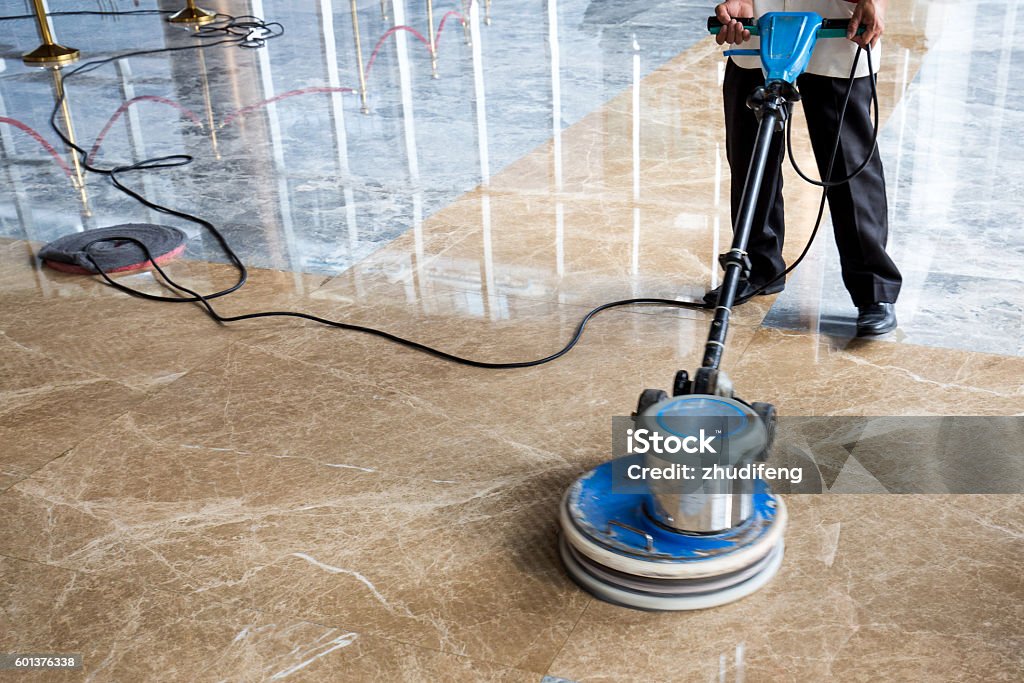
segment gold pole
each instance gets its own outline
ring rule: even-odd
[[[485,0],[485,25],[491,25],[491,0]]]
[[[169,17],[168,21],[172,23],[189,23],[202,25],[209,23],[215,20],[215,14],[201,8],[196,7],[194,0],[187,0],[186,7]]]
[[[43,0],[33,0],[39,31],[43,44],[34,50],[21,57],[26,64],[52,65],[65,64],[78,60],[80,54],[78,50],[57,44],[52,37],[46,16],[46,11]]]
[[[61,75],[59,69],[53,69],[52,73],[55,96],[60,102],[61,110],[65,125],[67,138],[77,147],[77,143],[69,103],[64,89]],[[71,155],[76,177],[74,183],[79,192],[83,215],[87,217],[91,215],[85,181],[85,174],[81,164],[80,156],[78,150],[72,149]]]
[[[214,120],[210,89],[208,79],[208,73],[203,49],[199,49],[197,52],[200,69],[201,81],[204,98],[207,122],[207,128],[209,129],[213,151],[216,159],[220,161],[221,157],[219,151],[216,124]]]
[[[351,0],[351,8],[352,20],[355,43],[358,74],[360,87],[361,111],[364,114],[369,114],[369,109],[367,99],[366,77],[364,63],[361,48],[361,42],[357,10],[357,4],[356,0]]]
[[[433,11],[432,0],[426,0],[428,20],[429,50],[431,55],[432,78],[439,79],[437,53],[433,17]]]

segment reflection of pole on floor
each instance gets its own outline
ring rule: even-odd
[[[423,230],[423,193],[421,189],[419,164],[415,129],[414,106],[411,81],[412,80],[406,32],[398,32],[395,37],[402,111],[402,120],[408,166],[411,183],[416,190],[412,195],[414,247],[418,266],[426,263]],[[406,25],[404,0],[399,0],[393,4],[396,25]],[[420,267],[413,269],[414,277],[414,285],[423,293],[423,273]]]
[[[216,159],[220,161],[221,157],[219,151],[217,132],[217,127],[214,118],[209,84],[207,67],[203,49],[197,51],[200,70],[201,81],[207,120],[207,127],[209,131],[211,140],[212,148]]]
[[[63,87],[62,78],[59,69],[53,69],[52,74],[54,86],[54,95],[59,101],[65,125],[67,138],[72,144],[77,145],[71,113],[67,97]],[[75,170],[75,185],[79,192],[83,216],[88,217],[92,215],[89,205],[83,170],[78,152],[72,148],[71,156]]]
[[[482,196],[481,195],[482,230],[484,258],[483,267],[483,278],[486,289],[484,299],[490,319],[495,320],[500,316],[501,312],[498,302],[494,268],[489,189],[490,179],[487,124],[486,115],[486,96],[479,30],[479,17],[478,2],[471,4],[469,20],[473,34],[472,47],[472,57],[474,80],[474,89],[477,124]]]
[[[145,142],[143,136],[143,129],[139,117],[139,111],[137,107],[128,107],[125,112],[125,126],[129,141],[132,158],[140,159],[145,158]],[[121,95],[124,102],[129,102],[135,98],[135,92],[132,82],[131,60],[121,59],[114,62],[121,86]],[[144,195],[153,196],[153,174],[143,172],[139,179],[145,190]],[[149,209],[150,222],[156,223],[159,216],[155,210]]]
[[[387,10],[387,0],[381,0],[380,4],[381,10],[382,20],[387,22],[389,18]]]
[[[361,111],[364,115],[369,113],[369,109],[367,101],[367,96],[366,77],[364,63],[361,48],[361,41],[357,10],[357,4],[356,0],[351,0],[350,6],[351,6],[352,21],[355,44],[359,83],[359,90],[361,102]]]
[[[438,67],[437,54],[436,37],[434,29],[433,12],[433,5],[432,0],[426,0],[428,25],[429,50],[431,55],[432,78],[436,79],[439,78]]]
[[[280,226],[284,239],[285,257],[288,261],[284,268],[292,273],[295,291],[302,292],[304,288],[303,274],[304,264],[304,255],[295,233],[295,221],[291,210],[289,185],[290,175],[287,169],[281,124],[276,102],[271,102],[264,108],[269,131],[273,161],[273,172],[269,174],[277,183],[277,196],[281,221]],[[257,67],[265,100],[273,98],[275,93],[273,75],[269,49],[258,49],[257,54]],[[279,247],[278,233],[272,229],[272,225],[264,222],[268,244],[273,247]],[[260,17],[266,16],[262,0],[251,0],[250,15]]]
[[[640,80],[640,60],[639,47],[634,34],[633,41],[634,52],[633,60],[632,125],[632,140],[634,223],[631,271],[634,276],[639,274],[640,228],[640,209],[638,204],[640,197],[640,98],[639,94]]]
[[[202,25],[212,22],[215,18],[215,14],[196,6],[194,0],[187,0],[186,7],[168,17],[168,21],[172,23],[189,23]]]
[[[560,49],[558,31],[558,21],[557,0],[548,0],[548,13],[551,77],[552,107],[553,157],[556,200],[556,224],[555,247],[556,272],[560,279],[564,274],[564,204],[562,200],[563,180],[563,169],[561,123],[560,64]]]
[[[44,0],[33,0],[42,45],[21,57],[26,64],[50,65],[65,64],[75,61],[79,58],[79,50],[57,44],[54,40],[48,22]]]
[[[354,192],[351,181],[352,177],[348,155],[343,96],[341,92],[341,79],[338,65],[339,61],[337,54],[335,31],[333,21],[334,17],[332,0],[320,0],[324,45],[325,64],[327,73],[328,85],[336,90],[330,94],[330,98],[334,135],[338,164],[338,175],[343,185],[342,190],[347,224],[349,261],[354,263],[357,253],[359,238]],[[355,283],[358,292],[360,284],[359,276],[355,276]]]
[[[469,8],[476,0],[469,0],[461,3],[462,12],[460,12],[460,22],[463,29],[465,42],[467,46],[472,45],[472,39],[471,32],[467,18],[469,12]]]

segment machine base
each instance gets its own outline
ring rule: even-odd
[[[788,517],[783,501],[772,494],[763,480],[755,482],[751,515],[736,527],[715,533],[692,534],[671,529],[657,522],[650,513],[650,495],[644,487],[625,483],[619,474],[640,456],[628,456],[605,464],[581,476],[564,495],[560,515],[560,555],[569,575],[583,588],[604,601],[645,610],[690,610],[719,606],[745,597],[765,586],[778,571],[784,554],[783,536]]]
[[[649,611],[680,611],[712,608],[730,603],[752,594],[764,586],[774,577],[781,565],[784,553],[784,545],[781,541],[763,561],[751,568],[739,582],[730,584],[724,581],[711,580],[702,586],[699,581],[691,585],[661,585],[655,581],[646,582],[627,575],[607,574],[607,569],[590,561],[570,547],[564,535],[559,538],[560,555],[569,575],[579,586],[599,599],[616,605]],[[678,590],[684,586],[687,593],[675,594],[672,589]]]

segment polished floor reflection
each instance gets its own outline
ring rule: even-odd
[[[786,561],[772,585],[739,603],[695,614],[642,614],[593,601],[565,577],[554,549],[555,513],[562,491],[580,472],[608,459],[610,417],[631,411],[639,391],[699,362],[709,319],[703,311],[613,310],[597,318],[572,354],[543,368],[495,372],[455,366],[372,338],[292,320],[266,319],[219,327],[193,307],[134,300],[93,280],[45,270],[33,256],[42,243],[68,232],[133,221],[178,222],[146,210],[78,167],[47,125],[55,88],[51,72],[22,66],[18,56],[36,45],[30,21],[0,35],[0,561],[0,652],[82,652],[88,680],[602,681],[1013,680],[1022,662],[1024,521],[1020,496],[791,495]],[[281,21],[287,32],[261,49],[216,48],[118,61],[70,83],[68,117],[78,140],[101,165],[178,152],[196,157],[190,167],[137,176],[131,181],[148,197],[213,219],[253,270],[249,284],[216,304],[223,313],[296,309],[377,327],[483,361],[524,360],[560,348],[590,306],[633,295],[695,299],[719,278],[716,257],[730,237],[721,124],[721,51],[702,33],[709,3],[584,1],[436,3],[391,1],[351,3],[224,2],[206,6]],[[1019,234],[1021,54],[1009,38],[1022,22],[1014,2],[892,3],[879,88],[894,254],[906,277],[898,331],[883,340],[856,340],[828,228],[783,293],[737,309],[724,361],[744,398],[772,401],[786,415],[1021,415],[1024,398],[1024,241]],[[194,40],[155,16],[54,18],[58,38],[91,57]],[[210,236],[185,223],[188,254],[168,267],[175,277],[206,293],[233,282],[234,274]],[[787,257],[797,256],[813,222],[819,194],[787,170]],[[167,291],[145,271],[120,280],[153,293]],[[799,132],[796,154],[811,159],[805,135]]]

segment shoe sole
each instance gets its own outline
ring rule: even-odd
[[[898,324],[895,320],[892,324],[883,328],[876,329],[870,328],[865,328],[857,327],[857,336],[861,337],[878,336],[890,333],[896,329]]]
[[[780,293],[785,289],[784,285],[782,286],[774,286],[765,290],[756,296],[768,296]],[[717,296],[710,300],[707,297],[703,298],[704,303],[710,306],[716,305],[717,301]]]

